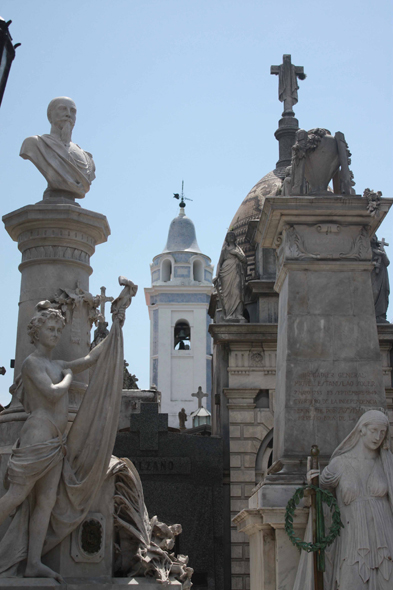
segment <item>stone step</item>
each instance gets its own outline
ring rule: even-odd
[[[155,590],[162,589],[163,586],[154,580],[143,578],[114,578],[109,581],[94,579],[78,579],[74,578],[66,580],[66,584],[60,584],[53,579],[45,578],[20,578],[14,577],[12,578],[0,578],[0,589],[15,590],[15,589],[26,590],[122,590],[128,588],[131,590]],[[181,590],[182,585],[180,582],[172,580],[165,588],[177,588]]]

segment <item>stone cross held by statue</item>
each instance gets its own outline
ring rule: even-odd
[[[304,80],[306,77],[303,66],[294,66],[291,62],[291,55],[285,54],[283,57],[283,63],[278,66],[271,66],[271,74],[279,76],[279,98],[280,102],[284,102],[284,110],[283,115],[285,114],[290,116],[294,115],[292,108],[298,101],[298,96],[297,91],[299,87],[297,82],[297,78]]]
[[[112,302],[114,298],[112,297],[107,297],[106,294],[106,287],[101,287],[100,302],[100,312],[102,316],[102,321],[105,322],[105,306],[107,302]]]
[[[385,246],[389,246],[389,242],[388,244],[385,240],[385,238],[382,238],[381,242],[380,240],[380,245],[384,251],[385,247]]]
[[[204,397],[208,397],[208,394],[204,393],[203,394],[202,388],[203,387],[199,386],[197,392],[191,394],[192,396],[197,398],[198,400],[198,408],[202,408],[203,406],[202,401]]]

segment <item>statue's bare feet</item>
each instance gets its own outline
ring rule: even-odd
[[[53,578],[61,584],[65,582],[61,575],[57,573],[51,569],[40,562],[33,564],[28,564],[25,572],[24,577],[35,578],[45,577],[46,578]]]

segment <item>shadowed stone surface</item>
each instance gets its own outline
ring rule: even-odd
[[[140,474],[143,486],[145,501],[150,517],[156,514],[169,525],[181,522],[183,532],[178,538],[175,552],[189,555],[189,561],[195,572],[192,580],[195,588],[206,588],[220,590],[224,587],[223,580],[223,490],[222,439],[217,437],[197,436],[163,430],[162,424],[167,423],[167,414],[158,414],[158,403],[141,403],[141,414],[131,414],[132,431],[118,433],[113,453],[117,456],[131,458]],[[146,448],[145,441],[150,437],[157,438],[158,444],[156,448]]]

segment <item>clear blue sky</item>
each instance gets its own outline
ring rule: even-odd
[[[304,66],[308,78],[300,83],[299,102],[294,109],[302,127],[307,129],[318,126],[344,132],[351,150],[357,193],[369,186],[392,198],[392,32],[392,3],[386,0],[375,3],[364,0],[331,0],[327,3],[313,1],[239,0],[86,0],[55,2],[51,0],[2,0],[0,14],[7,20],[12,19],[11,31],[15,42],[22,42],[13,65],[0,112],[1,214],[40,200],[46,183],[32,164],[17,155],[24,137],[50,132],[45,109],[54,96],[65,95],[74,98],[79,112],[72,139],[94,155],[98,175],[82,206],[106,214],[113,232],[106,244],[99,246],[92,260],[91,292],[96,294],[104,284],[109,294],[118,295],[117,275],[124,274],[139,285],[139,294],[129,310],[125,330],[125,355],[142,388],[149,386],[149,321],[142,288],[150,285],[149,263],[164,247],[170,222],[179,208],[172,195],[185,179],[185,195],[194,200],[186,208],[196,226],[199,246],[216,264],[225,233],[240,203],[253,185],[276,165],[279,147],[273,135],[283,108],[277,97],[277,77],[269,75],[271,64],[280,64],[284,53],[291,53],[293,63]],[[20,278],[20,253],[3,228],[1,232],[1,325],[0,364],[7,367],[6,377],[0,377],[0,403],[8,403],[13,371],[9,369],[9,359],[14,357]],[[391,221],[386,221],[378,235],[392,244],[388,252],[393,260],[393,235]]]

